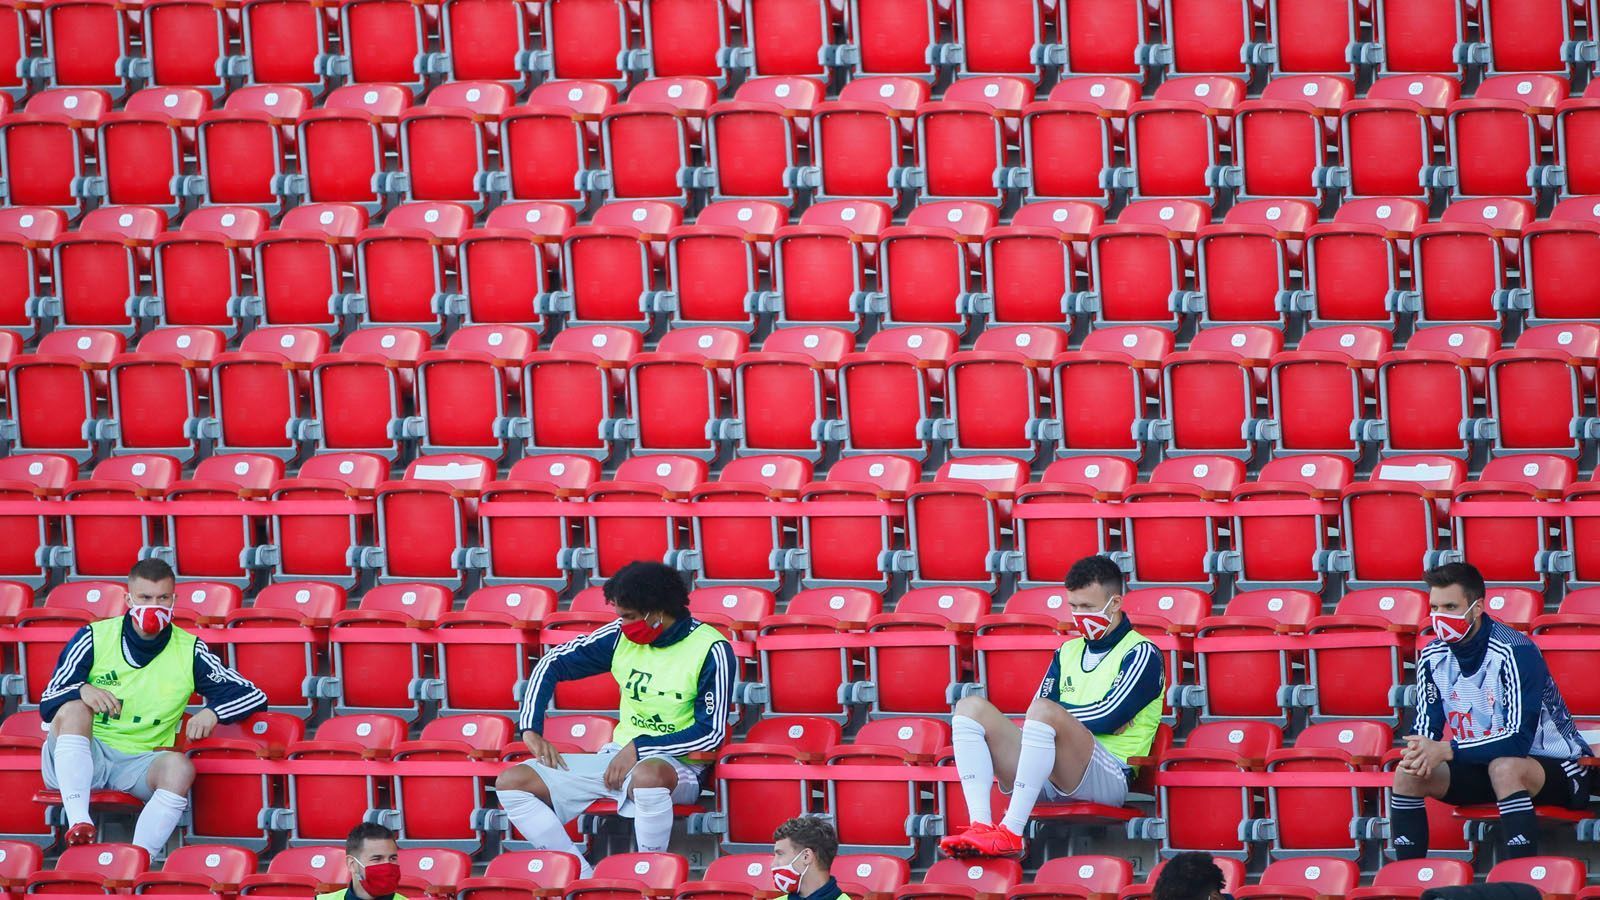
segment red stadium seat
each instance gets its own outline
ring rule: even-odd
[[[567,290],[536,298],[535,310],[542,314],[566,313],[568,324],[616,324],[646,330],[651,322],[656,290],[664,284],[664,246],[671,229],[683,223],[683,209],[675,204],[656,200],[609,203],[593,214],[590,224],[569,229],[563,242],[562,266]]]
[[[268,453],[288,459],[296,458],[309,432],[305,426],[314,422],[309,371],[315,359],[329,351],[328,333],[316,329],[287,327],[257,329],[240,341],[239,350],[219,354],[212,363],[212,419],[198,424],[201,436],[212,438],[216,452],[244,450]]]
[[[484,227],[468,229],[458,243],[458,284],[468,300],[462,319],[468,324],[498,324],[531,323],[535,330],[543,331],[542,317],[535,310],[535,298],[556,288],[559,274],[560,240],[577,221],[572,206],[545,201],[503,203],[487,216]]]
[[[826,97],[823,85],[815,79],[795,76],[777,76],[746,80],[735,92],[732,99],[714,103],[707,116],[706,157],[713,171],[712,195],[717,198],[760,198],[790,201],[809,186],[803,183],[801,165],[808,156],[815,107]]]
[[[988,319],[994,323],[1029,323],[1070,325],[1070,320],[1062,306],[1062,297],[1085,286],[1076,271],[1087,254],[1087,243],[1092,229],[1104,223],[1104,210],[1095,204],[1079,201],[1045,201],[1024,205],[1014,215],[1010,225],[991,227],[984,235],[985,292],[989,295]]]
[[[513,103],[512,91],[501,82],[446,82],[430,92],[425,105],[407,110],[400,119],[401,168],[408,173],[406,199],[418,201],[462,201],[480,210],[492,196],[501,192],[503,178],[491,177],[490,153],[498,137],[498,123]]]
[[[515,325],[473,325],[455,331],[443,349],[423,352],[417,367],[417,407],[421,421],[406,423],[424,453],[461,452],[480,454],[496,459],[506,458],[516,437],[507,423],[523,408],[524,370],[537,350],[537,335],[527,328]]]
[[[893,578],[892,551],[900,549],[896,533],[903,527],[904,515],[888,510],[881,516],[849,516],[803,517],[800,522],[800,551],[795,558],[804,587],[857,586],[886,590]],[[801,500],[817,502],[875,500],[901,501],[920,476],[917,462],[904,456],[884,455],[845,456],[833,464],[826,480],[812,482],[801,489]]]
[[[1575,455],[1600,436],[1600,422],[1584,414],[1596,389],[1586,362],[1600,356],[1600,326],[1578,322],[1537,326],[1524,330],[1513,349],[1497,351],[1489,359],[1489,397],[1492,423],[1471,423],[1471,436],[1492,439],[1496,453],[1539,451]],[[1544,398],[1537,403],[1529,402],[1534,395]]]
[[[633,87],[624,103],[612,106],[603,114],[600,124],[604,154],[606,197],[611,200],[658,199],[687,202],[699,187],[709,187],[706,171],[695,166],[701,158],[705,118],[717,95],[716,84],[702,77],[655,78]]]
[[[1383,865],[1373,877],[1369,886],[1355,888],[1346,893],[1347,900],[1416,900],[1423,891],[1431,888],[1470,885],[1473,880],[1472,867],[1467,861],[1453,859],[1433,859],[1424,858],[1389,862]]]
[[[1366,813],[1376,792],[1352,787],[1302,787],[1294,785],[1294,772],[1375,772],[1393,738],[1389,727],[1375,722],[1351,721],[1311,725],[1296,738],[1294,747],[1271,751],[1267,758],[1267,771],[1281,774],[1284,783],[1268,789],[1269,817],[1276,822],[1277,831],[1272,850],[1286,855],[1313,852],[1356,854],[1361,849],[1359,832],[1352,824]],[[1353,873],[1349,884],[1341,885],[1329,883],[1318,887],[1338,888],[1337,893],[1344,893],[1355,884]],[[1264,875],[1261,884],[1284,883]]]
[[[1189,850],[1206,850],[1220,857],[1244,858],[1248,845],[1239,839],[1240,822],[1257,817],[1260,807],[1254,792],[1247,788],[1223,787],[1159,787],[1158,806],[1167,824],[1167,836],[1162,840],[1164,854]],[[1282,734],[1276,726],[1261,722],[1212,722],[1195,726],[1181,749],[1167,750],[1158,765],[1162,772],[1257,771],[1264,766],[1268,754],[1282,746]]]
[[[200,450],[193,423],[202,415],[201,397],[209,394],[209,366],[226,347],[226,336],[211,328],[168,328],[149,332],[139,342],[137,352],[114,357],[108,373],[111,393],[111,420],[116,423],[113,445],[119,452],[163,452],[188,462]]]
[[[277,230],[267,232],[256,242],[253,253],[254,295],[229,302],[229,312],[241,318],[252,317],[267,325],[310,325],[332,332],[340,325],[329,302],[337,295],[341,305],[354,289],[354,240],[369,224],[365,210],[351,203],[299,205],[282,216]]]
[[[240,886],[240,896],[255,894],[304,898],[313,898],[317,893],[343,889],[347,886],[349,877],[342,845],[288,847],[274,855],[266,871],[246,876]]]
[[[537,18],[532,8],[522,3],[503,4],[485,0],[450,0],[444,4],[441,17],[441,47],[448,60],[450,81],[489,80],[509,83],[518,88],[526,81],[532,68],[531,51],[536,45],[533,35],[533,25]]]
[[[100,120],[112,111],[112,96],[95,88],[65,88],[43,91],[33,96],[20,113],[12,112],[0,118],[0,139],[3,143],[5,180],[3,194],[8,205],[27,205],[65,208],[75,214],[83,209],[88,172],[84,161],[94,145],[95,131]]]
[[[1439,549],[1439,527],[1452,491],[1466,479],[1464,461],[1444,456],[1418,455],[1380,460],[1369,481],[1350,484],[1342,493],[1341,535],[1345,546],[1329,564],[1331,570],[1345,571],[1348,586],[1356,589],[1414,582],[1434,563],[1429,555]]]
[[[566,886],[566,895],[569,900],[626,900],[641,896],[672,896],[681,884],[688,880],[689,870],[688,860],[675,854],[665,853],[622,853],[609,856],[597,863],[593,878],[575,880]]]
[[[1185,314],[1194,311],[1198,296],[1193,290],[1193,243],[1200,228],[1209,223],[1210,209],[1197,200],[1147,200],[1131,204],[1119,214],[1117,223],[1095,227],[1090,246],[1090,266],[1094,291],[1068,295],[1068,313],[1092,314],[1096,326],[1147,323],[1175,329]]]
[[[926,459],[936,443],[951,439],[949,423],[935,415],[935,402],[945,398],[945,376],[948,362],[959,346],[959,337],[948,329],[930,326],[883,329],[869,338],[864,351],[844,355],[839,368],[840,409],[847,426],[846,453],[896,452]]]
[[[1333,221],[1312,226],[1307,236],[1305,282],[1314,299],[1314,324],[1366,322],[1393,326],[1402,312],[1401,272],[1409,264],[1411,237],[1427,217],[1426,207],[1418,200],[1398,197],[1350,200],[1342,204]]]
[[[1162,19],[1165,40],[1170,54],[1170,70],[1177,74],[1203,73],[1248,75],[1250,61],[1255,55],[1252,40],[1255,6],[1245,0],[1174,0],[1167,4]]]
[[[684,882],[677,887],[676,900],[736,900],[753,896],[771,889],[770,856],[765,854],[749,853],[718,857],[708,865],[701,879]]]
[[[68,847],[62,852],[53,869],[34,873],[27,880],[24,891],[29,894],[108,892],[128,889],[149,868],[149,855],[145,849],[131,844],[87,844]]]
[[[761,288],[770,272],[774,234],[787,221],[788,210],[776,201],[730,200],[710,204],[700,211],[694,224],[675,227],[670,233],[667,248],[667,266],[670,296],[657,306],[676,324],[722,324],[749,330],[754,328],[769,305],[762,298]]]
[[[922,104],[917,110],[919,195],[926,199],[970,198],[1003,202],[1010,191],[1023,187],[1008,151],[1018,140],[1017,120],[1023,107],[1033,98],[1034,86],[1024,79],[1007,76],[983,76],[959,79],[948,88],[941,100]]]
[[[0,281],[0,322],[13,334],[25,339],[33,336],[40,312],[31,301],[43,295],[46,273],[50,268],[50,251],[55,239],[66,230],[67,217],[61,210],[43,207],[14,207],[0,208],[0,258],[5,276]],[[0,118],[0,135],[4,135],[5,123]]]
[[[252,251],[257,241],[268,231],[269,218],[263,210],[247,206],[208,206],[188,214],[179,230],[165,232],[155,239],[153,249],[154,299],[158,301],[157,322],[162,325],[218,328],[226,334],[236,333],[242,319],[236,298],[244,296],[253,268]]]
[[[1205,696],[1200,712],[1203,719],[1263,719],[1285,724],[1294,707],[1301,705],[1296,673],[1303,671],[1304,653],[1283,648],[1272,638],[1282,633],[1302,633],[1313,616],[1320,610],[1320,600],[1314,593],[1298,590],[1257,590],[1237,594],[1221,616],[1206,617],[1198,623],[1194,647],[1197,663],[1197,680]]]
[[[1129,110],[1128,137],[1128,159],[1133,167],[1132,186],[1134,197],[1215,197],[1222,186],[1215,169],[1223,159],[1222,150],[1236,111],[1246,95],[1244,81],[1218,75],[1169,79],[1162,84],[1151,100],[1135,102]]]
[[[589,189],[586,172],[599,167],[599,116],[617,100],[616,87],[593,81],[548,82],[532,90],[525,105],[512,108],[501,121],[500,164],[509,177],[509,198],[515,200],[541,200],[582,204]]]
[[[956,456],[1002,453],[1028,459],[1037,458],[1054,436],[1049,375],[1051,362],[1067,348],[1067,335],[1063,330],[1042,326],[991,327],[976,339],[973,349],[952,355],[947,368],[946,412],[955,425],[949,451]]]
[[[912,487],[907,494],[907,537],[910,553],[906,562],[912,586],[965,584],[989,589],[998,583],[997,558],[1002,531],[1011,525],[1011,505],[1018,489],[1027,482],[1027,466],[1018,459],[999,456],[972,456],[944,463],[931,481]]]
[[[906,860],[894,856],[875,854],[849,854],[836,857],[834,864],[837,868],[835,875],[842,889],[854,896],[891,898],[895,891],[910,881],[909,868]]]
[[[1019,583],[1025,585],[1054,585],[1062,582],[1071,563],[1080,558],[1105,551],[1112,546],[1111,525],[1108,520],[1078,519],[1016,519],[1014,528],[1016,552],[1020,555]],[[1026,485],[1017,492],[1018,506],[1057,503],[1076,503],[1120,500],[1137,479],[1137,470],[1132,461],[1121,457],[1084,455],[1061,460],[1050,465],[1038,482]]]
[[[827,647],[825,638],[818,638],[819,647],[773,648],[773,642],[764,639],[810,634],[824,635],[840,632],[864,632],[870,619],[882,612],[882,598],[877,592],[859,588],[840,587],[811,589],[798,593],[790,601],[787,612],[762,620],[756,647],[761,656],[760,668],[773,694],[767,710],[779,714],[825,715],[843,719],[847,714],[853,683],[866,679],[867,654],[861,650],[852,650],[836,645]]]
[[[1257,884],[1241,887],[1235,892],[1235,896],[1257,900],[1272,898],[1300,898],[1309,893],[1315,896],[1343,896],[1360,885],[1360,870],[1356,863],[1349,859],[1315,856],[1301,858],[1276,860],[1268,865]]]
[[[1596,634],[1600,632],[1600,588],[1586,588],[1570,592],[1562,601],[1556,613],[1537,616],[1532,622],[1531,635],[1541,652],[1570,710],[1577,716],[1593,716],[1600,710],[1600,697],[1581,662],[1591,653]]]
[[[530,883],[537,891],[553,895],[563,891],[568,884],[579,879],[581,861],[574,855],[558,851],[535,850],[502,852],[489,862],[483,875],[467,878],[458,883],[456,896],[461,900],[510,900],[527,896]]]
[[[1414,657],[1415,637],[1428,620],[1427,596],[1415,588],[1375,588],[1348,592],[1339,601],[1332,614],[1314,616],[1307,624],[1307,683],[1316,687],[1316,701],[1310,712],[1314,720],[1354,718],[1381,719],[1395,724],[1406,707],[1402,687],[1406,663]],[[1347,645],[1357,633],[1367,637],[1367,646]],[[1318,641],[1318,635],[1334,636],[1334,641]]]
[[[77,231],[58,237],[52,250],[54,304],[60,326],[107,328],[129,334],[149,314],[145,291],[150,274],[152,241],[166,229],[167,217],[161,210],[150,207],[102,207],[84,216]]]
[[[393,792],[389,776],[334,775],[298,775],[291,773],[288,777],[286,797],[290,808],[296,812],[291,839],[298,841],[333,840],[362,820],[366,810],[378,807],[379,791]],[[286,749],[288,760],[387,758],[404,740],[408,729],[403,719],[390,715],[368,714],[336,716],[319,725],[314,739],[290,744]],[[322,864],[312,858],[312,868],[320,868]]]
[[[213,845],[191,844],[175,849],[167,858],[159,872],[146,872],[136,879],[133,890],[134,894],[170,894],[209,893],[221,895],[236,892],[239,885],[246,876],[255,874],[258,863],[255,853],[244,848],[219,844]]]
[[[1277,454],[1302,453],[1331,453],[1354,459],[1362,454],[1360,435],[1367,426],[1358,424],[1377,405],[1374,372],[1380,359],[1392,348],[1392,333],[1376,326],[1327,326],[1307,332],[1296,350],[1274,354],[1269,375],[1275,432],[1274,449]]]
[[[394,151],[399,118],[411,104],[411,92],[397,84],[350,84],[333,90],[319,108],[305,113],[298,125],[299,166],[306,179],[304,198],[314,203],[333,202],[358,204],[375,213],[389,192],[388,152]],[[354,0],[361,3],[382,4],[389,0]]]
[[[721,441],[730,436],[726,422],[732,411],[732,372],[736,359],[748,349],[748,334],[734,329],[710,326],[672,330],[658,342],[656,351],[637,354],[628,363],[628,417],[617,424],[617,436],[630,442],[635,453],[663,452],[692,455],[711,460],[719,454]]]
[[[377,547],[382,548],[376,559],[362,560],[376,570],[381,583],[423,580],[459,588],[470,572],[481,567],[480,555],[465,549],[474,545],[477,531],[476,503],[478,495],[495,474],[495,465],[486,458],[465,454],[445,454],[420,458],[407,467],[405,478],[379,484],[376,494]]]
[[[1204,320],[1209,323],[1287,323],[1292,316],[1309,308],[1309,295],[1294,289],[1294,273],[1303,269],[1304,238],[1309,227],[1317,223],[1317,209],[1307,200],[1259,201],[1240,202],[1230,210],[1224,223],[1208,225],[1200,230],[1197,243],[1197,285],[1205,297]]]
[[[1139,99],[1141,90],[1136,81],[1116,76],[1064,78],[1050,93],[1046,101],[1030,103],[1024,108],[1021,126],[1022,158],[1030,173],[1027,198],[1075,198],[1109,203],[1116,190],[1128,187],[1127,178],[1113,168],[1126,139],[1126,124],[1130,106]],[[1125,5],[1138,8],[1136,15],[1142,16],[1145,8],[1136,0],[1114,0],[1101,6]],[[1078,10],[1089,9],[1091,5],[1080,2],[1073,5]],[[1064,15],[1076,15],[1074,8],[1068,7]],[[1068,40],[1077,42],[1080,33],[1073,33]]]
[[[1525,196],[1536,199],[1540,194],[1560,186],[1562,175],[1542,163],[1541,146],[1549,140],[1548,117],[1554,113],[1556,104],[1569,93],[1568,82],[1560,76],[1531,74],[1497,76],[1483,80],[1471,100],[1456,100],[1449,105],[1447,123],[1455,180],[1453,196]]]
[[[1388,352],[1380,358],[1377,376],[1381,417],[1372,425],[1363,424],[1362,441],[1378,442],[1386,453],[1415,452],[1465,453],[1470,445],[1459,429],[1462,421],[1473,417],[1476,405],[1486,402],[1486,368],[1488,356],[1499,348],[1500,334],[1489,326],[1461,325],[1419,330],[1412,335],[1405,350]]]
[[[856,197],[890,200],[901,196],[894,177],[898,168],[910,165],[915,158],[914,112],[931,97],[928,83],[909,77],[856,78],[839,91],[838,99],[820,104],[815,111],[812,140],[812,158],[819,168],[817,196],[824,199]]]
[[[999,221],[994,206],[969,200],[921,204],[907,216],[906,225],[884,229],[879,242],[879,285],[882,295],[866,301],[866,312],[883,314],[883,324],[963,326],[985,310],[974,289],[981,285],[982,242],[984,233]]]
[[[1534,323],[1593,319],[1600,308],[1600,295],[1595,294],[1595,286],[1587,279],[1579,277],[1581,270],[1574,267],[1578,260],[1587,258],[1600,240],[1600,203],[1592,197],[1564,200],[1552,210],[1549,220],[1531,223],[1523,232],[1523,283],[1529,294],[1525,296],[1529,319]]]
[[[847,428],[837,409],[839,363],[854,346],[854,335],[842,329],[816,325],[775,330],[765,341],[760,352],[743,354],[734,362],[735,399],[738,427],[737,449],[740,453],[781,452],[819,461],[830,444],[839,443]]]
[[[560,452],[583,454],[603,459],[610,455],[613,443],[611,427],[625,408],[625,374],[628,362],[643,349],[642,335],[636,330],[618,326],[583,326],[561,330],[547,351],[530,354],[524,372],[524,412],[529,421],[528,451],[541,453]]]
[[[867,313],[865,301],[875,284],[872,278],[880,234],[892,221],[892,210],[882,202],[845,200],[812,204],[801,216],[798,225],[781,227],[775,236],[772,283],[778,295],[779,323],[840,324],[859,331]]]
[[[1562,896],[1573,895],[1583,888],[1587,879],[1587,865],[1582,859],[1548,856],[1537,856],[1506,860],[1496,863],[1487,876],[1486,883],[1510,883],[1531,884],[1546,896]]]
[[[396,782],[396,806],[401,812],[400,833],[403,840],[425,844],[431,850],[410,853],[432,852],[433,847],[457,848],[443,851],[445,863],[454,862],[459,854],[460,866],[432,864],[418,866],[403,853],[402,868],[420,868],[424,886],[454,888],[458,880],[470,874],[471,864],[459,850],[476,848],[482,842],[481,811],[489,806],[487,785],[481,777],[446,777],[407,775],[403,766]],[[393,749],[396,762],[425,762],[451,760],[499,759],[514,735],[515,724],[501,715],[457,715],[436,718],[423,727],[418,740],[402,742]]]
[[[976,859],[966,860],[942,859],[930,866],[921,883],[899,888],[894,894],[895,900],[951,900],[984,896],[1004,896],[1022,883],[1023,873],[1019,863],[1012,859]]]

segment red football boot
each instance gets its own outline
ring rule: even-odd
[[[96,830],[93,824],[85,822],[70,826],[65,835],[65,843],[69,846],[81,845],[94,843],[96,839]]]
[[[970,850],[968,855],[986,857],[1006,857],[1021,856],[1025,850],[1025,843],[1023,838],[1002,824],[977,833],[968,832],[965,839]]]

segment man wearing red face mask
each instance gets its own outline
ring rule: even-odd
[[[1159,654],[1152,643],[1137,633],[1121,610],[1123,583],[1121,570],[1106,556],[1092,556],[1074,562],[1066,577],[1067,599],[1080,637],[1066,641],[1053,659],[1021,728],[985,698],[966,697],[957,704],[952,721],[954,755],[972,825],[941,840],[940,849],[949,856],[1012,856],[1024,852],[1023,832],[1036,802],[1069,800],[1121,806],[1135,772],[1127,760],[1147,755],[1160,721],[1164,674]],[[1004,817],[996,823],[992,813],[991,790],[997,778],[1002,790],[1012,794]]]
[[[128,613],[83,627],[68,641],[41,698],[40,715],[51,727],[41,758],[45,785],[60,791],[68,824],[66,843],[83,844],[96,840],[89,807],[92,789],[128,792],[145,800],[132,840],[158,859],[187,806],[187,796],[195,770],[183,754],[159,749],[173,745],[190,696],[199,692],[206,706],[189,720],[183,731],[191,741],[208,737],[219,722],[236,722],[267,706],[265,693],[226,666],[196,636],[171,624],[176,592],[174,573],[164,561],[152,558],[139,561],[128,574]]]
[[[316,900],[407,900],[397,892],[401,877],[398,848],[395,833],[381,824],[364,822],[353,827],[346,840],[346,863],[350,878],[349,888],[317,895]]]
[[[666,851],[671,833],[674,805],[694,802],[699,796],[702,767],[688,760],[688,754],[716,751],[726,739],[730,697],[735,671],[731,644],[716,630],[689,615],[687,589],[678,571],[659,563],[635,562],[622,567],[604,586],[605,598],[617,609],[618,619],[543,656],[530,679],[519,715],[519,727],[533,758],[501,773],[495,785],[499,801],[514,826],[536,848],[580,854],[563,826],[599,798],[616,800],[619,814],[634,818],[637,849],[642,852]],[[542,734],[546,709],[558,683],[606,673],[615,677],[621,697],[617,730],[601,756],[610,758],[603,772],[575,772]],[[587,878],[592,870],[587,860],[582,861],[582,875]]]
[[[1430,839],[1425,799],[1434,798],[1452,805],[1498,804],[1503,858],[1538,856],[1536,804],[1581,809],[1588,805],[1590,775],[1578,760],[1591,754],[1535,644],[1526,636],[1484,615],[1485,582],[1476,568],[1464,563],[1449,563],[1426,572],[1434,638],[1421,652],[1416,663],[1417,703],[1415,723],[1395,775],[1390,815],[1393,850],[1399,860],[1425,857]]]

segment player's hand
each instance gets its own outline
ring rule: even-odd
[[[121,702],[115,695],[106,690],[89,685],[84,685],[80,690],[80,699],[93,713],[111,716],[120,715]]]
[[[629,742],[621,748],[611,761],[604,774],[604,783],[609,790],[619,790],[638,761],[638,751],[633,743]]]
[[[1407,746],[1402,757],[1402,768],[1409,767],[1412,774],[1424,779],[1429,778],[1436,767],[1453,759],[1453,749],[1448,741],[1435,741],[1419,735],[1411,735],[1406,737]]]
[[[218,718],[215,712],[208,707],[191,717],[187,723],[185,733],[188,740],[195,741],[202,740],[210,736],[218,723]]]
[[[532,755],[532,759],[550,768],[564,770],[568,767],[559,750],[550,742],[534,731],[525,731],[523,735],[523,740]]]

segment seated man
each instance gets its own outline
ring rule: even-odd
[[[701,767],[688,761],[687,754],[716,751],[725,740],[735,665],[731,645],[716,629],[689,616],[688,591],[679,572],[659,563],[635,562],[622,567],[604,586],[604,596],[618,611],[619,619],[555,649],[540,660],[529,682],[519,716],[519,727],[533,758],[501,773],[495,784],[499,800],[515,827],[536,848],[580,854],[563,827],[595,801],[606,797],[618,802],[618,813],[634,818],[637,849],[643,852],[666,852],[672,828],[674,803],[690,803],[699,798]],[[620,720],[612,743],[601,752],[611,757],[603,775],[570,771],[557,748],[542,736],[545,712],[558,682],[580,679],[609,672],[621,688]],[[583,859],[582,874],[588,878],[593,868]]]
[[[1538,855],[1535,804],[1582,808],[1589,802],[1589,774],[1577,761],[1591,751],[1576,727],[1538,649],[1528,637],[1487,617],[1482,610],[1486,584],[1474,566],[1453,562],[1426,572],[1434,638],[1420,653],[1416,667],[1418,694],[1415,726],[1395,775],[1391,805],[1392,847],[1398,859],[1420,858],[1427,854],[1429,835],[1425,798],[1435,798],[1452,805],[1498,803],[1503,859]]]
[[[1135,632],[1121,610],[1123,578],[1117,565],[1102,555],[1077,560],[1068,572],[1065,584],[1073,617],[1082,636],[1066,641],[1055,656],[1020,729],[987,699],[969,696],[958,703],[952,721],[955,758],[972,825],[941,840],[941,851],[952,856],[1009,856],[1024,851],[1022,832],[1039,798],[1050,802],[1068,800],[1117,806],[1123,804],[1133,772],[1126,760],[1148,753],[1160,722],[1164,675],[1160,655],[1152,643]],[[991,808],[991,788],[998,775],[1002,791],[1010,789],[1011,799],[1003,820],[995,826]]]
[[[219,722],[234,723],[267,706],[265,694],[224,664],[196,636],[172,624],[172,610],[176,599],[174,571],[163,561],[152,558],[139,561],[130,572],[127,586],[129,606],[124,616],[99,620],[78,630],[66,644],[41,698],[40,713],[51,729],[43,750],[42,772],[45,785],[60,792],[68,826],[65,839],[68,845],[92,843],[97,836],[90,815],[91,790],[113,790],[132,794],[145,801],[131,840],[154,859],[160,858],[187,805],[187,795],[194,778],[194,767],[183,753],[158,749],[174,745],[190,697],[197,692],[206,704],[182,729],[191,741],[208,737]]]

